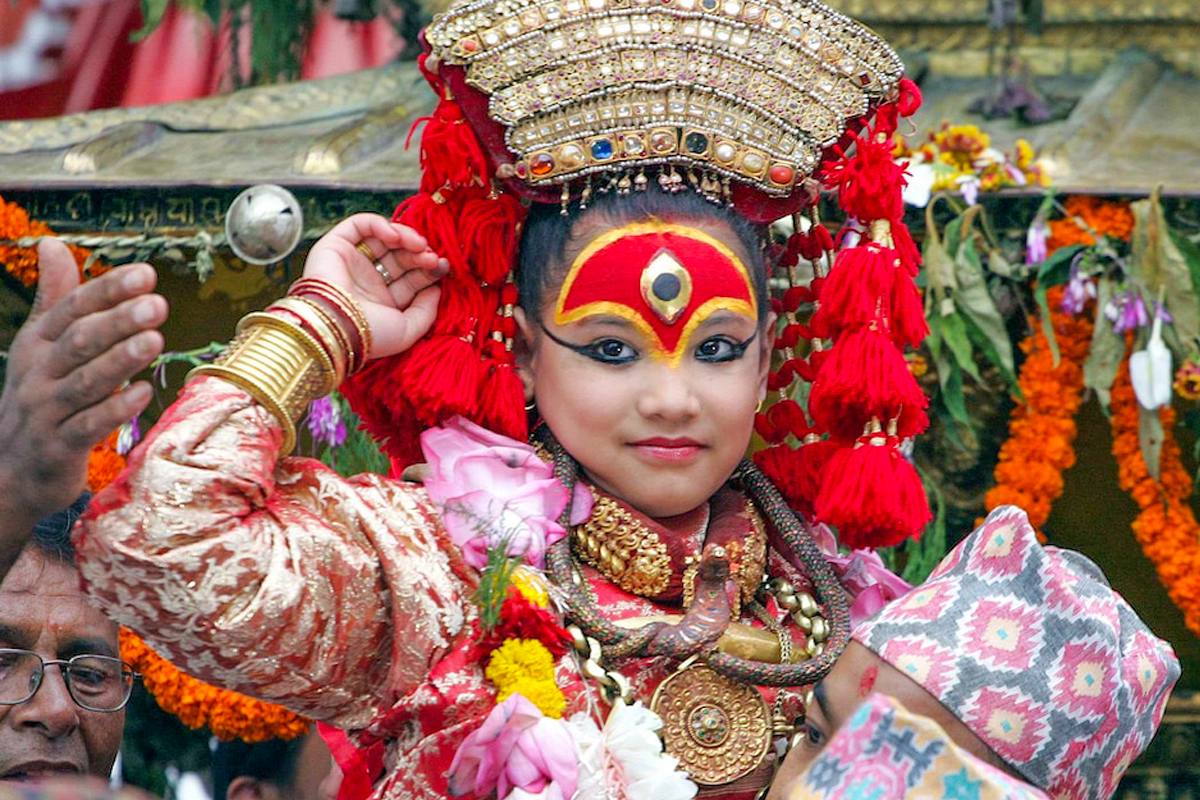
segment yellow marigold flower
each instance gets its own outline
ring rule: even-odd
[[[565,710],[566,706],[566,700],[562,691],[552,682],[533,680],[528,679],[519,681],[498,695],[497,699],[500,703],[512,694],[520,694],[540,709],[547,717],[560,718]]]
[[[531,680],[554,683],[554,659],[546,647],[537,640],[529,639],[509,639],[493,652],[486,668],[485,675],[497,688],[502,695],[510,694],[518,682]]]
[[[922,377],[928,370],[928,364],[925,358],[919,353],[911,352],[905,356],[910,373],[915,377]]]
[[[512,586],[530,602],[545,609],[549,604],[549,595],[547,582],[540,573],[524,566],[518,566],[513,572],[510,579]]]
[[[1193,401],[1200,400],[1200,366],[1193,359],[1188,359],[1179,369],[1176,374],[1174,384],[1174,389],[1182,398]]]
[[[1019,138],[1016,143],[1016,157],[1015,162],[1017,167],[1023,171],[1027,171],[1028,167],[1032,164],[1035,155],[1032,145],[1025,139]]]

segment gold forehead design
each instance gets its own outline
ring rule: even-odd
[[[692,282],[691,275],[677,256],[669,249],[665,247],[659,250],[647,264],[641,275],[640,288],[643,298],[653,311],[665,324],[673,325],[687,307],[692,295]]]
[[[489,116],[505,126],[505,142],[515,158],[517,177],[532,185],[561,184],[597,172],[621,169],[644,183],[641,167],[695,168],[783,197],[817,167],[822,150],[842,137],[849,120],[863,116],[873,102],[893,96],[904,69],[896,53],[868,28],[814,0],[476,0],[456,6],[435,18],[425,34],[440,61],[466,68],[466,82],[489,97]],[[660,170],[659,182],[671,178]]]

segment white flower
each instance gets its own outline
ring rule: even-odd
[[[900,159],[898,163],[907,165],[908,171],[906,184],[902,191],[902,197],[905,204],[919,208],[924,208],[930,201],[935,180],[935,172],[933,166],[926,161],[915,161],[911,159]]]
[[[579,782],[575,800],[692,800],[699,788],[678,768],[678,759],[664,753],[662,743],[657,733],[663,723],[655,713],[636,702],[630,705],[619,703],[614,706],[602,731],[586,713],[575,714],[568,722],[581,754]]]
[[[1161,332],[1163,317],[1161,311],[1155,314],[1151,336],[1146,348],[1131,355],[1129,364],[1131,381],[1139,403],[1148,410],[1170,405],[1173,380],[1172,360],[1170,352],[1163,342]]]

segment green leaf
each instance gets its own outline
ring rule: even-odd
[[[939,384],[939,394],[941,401],[953,420],[969,427],[972,423],[965,407],[965,401],[962,389],[962,372],[957,362],[948,351],[948,347],[943,347],[944,339],[943,333],[946,320],[951,318],[938,316],[931,320],[930,328],[931,332],[927,340],[937,373]]]
[[[953,258],[942,244],[933,214],[935,200],[926,206],[926,234],[922,250],[923,269],[927,290],[927,314],[940,313],[943,301],[955,287]]]
[[[957,365],[977,382],[983,383],[974,358],[973,349],[967,333],[966,324],[960,314],[952,314],[941,317],[942,327],[941,333],[943,342],[954,358]]]
[[[1168,229],[1168,234],[1175,246],[1183,257],[1190,273],[1193,289],[1196,293],[1200,295],[1200,247],[1186,236],[1172,229]]]
[[[143,40],[153,33],[161,23],[169,4],[170,0],[141,0],[143,26],[130,34],[130,41],[137,42]]]
[[[996,347],[997,339],[994,334],[987,332],[979,326],[973,318],[964,314],[965,329],[969,339],[990,363],[996,364],[1008,385],[1010,392],[1020,398],[1021,393],[1015,368],[1005,362],[1003,357]],[[1008,345],[1009,359],[1011,363],[1011,343],[1006,338],[998,340],[1004,342]],[[1006,330],[1003,335],[1007,336]]]
[[[360,419],[351,409],[345,398],[339,393],[335,392],[330,396],[340,412],[347,431],[346,440],[338,447],[325,447],[319,457],[322,462],[345,477],[368,472],[386,475],[390,469],[389,460],[372,438],[359,427]]]
[[[1069,279],[1070,267],[1076,255],[1085,249],[1085,245],[1074,245],[1058,249],[1044,261],[1038,271],[1036,288],[1034,294],[1039,307],[1042,327],[1053,356],[1053,364],[1057,366],[1060,359],[1060,353],[1052,322],[1050,310],[1046,294],[1050,287],[1064,283]]]
[[[1012,345],[1003,319],[988,288],[986,277],[978,257],[973,240],[968,240],[960,250],[956,263],[956,276],[959,288],[955,295],[956,303],[960,312],[979,330],[983,337],[977,342],[988,359],[997,364],[1012,384],[1016,386],[1015,367]]]
[[[1161,467],[1160,462],[1164,436],[1164,432],[1160,417],[1157,409],[1150,411],[1138,404],[1139,424],[1138,436],[1140,449],[1148,472],[1155,481],[1159,480]]]
[[[1189,263],[1171,236],[1162,211],[1160,193],[1157,188],[1149,198],[1134,202],[1131,207],[1135,216],[1135,226],[1131,244],[1130,262],[1133,274],[1138,277],[1151,296],[1165,298],[1165,304],[1173,318],[1173,326],[1181,341],[1189,343],[1200,341],[1200,302]]]
[[[1115,333],[1111,322],[1103,312],[1115,292],[1115,283],[1111,277],[1103,276],[1097,280],[1097,295],[1094,327],[1088,357],[1083,368],[1084,386],[1095,393],[1106,416],[1110,415],[1111,389],[1121,362],[1124,358],[1126,346],[1124,337]]]

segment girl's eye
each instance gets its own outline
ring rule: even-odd
[[[582,354],[599,362],[609,364],[624,364],[634,361],[638,356],[637,352],[628,344],[618,339],[602,339],[584,347],[579,350]]]
[[[742,342],[735,342],[724,336],[714,336],[701,343],[696,350],[696,358],[701,361],[713,363],[722,363],[740,359],[745,353],[748,347],[755,337],[751,337]]]

